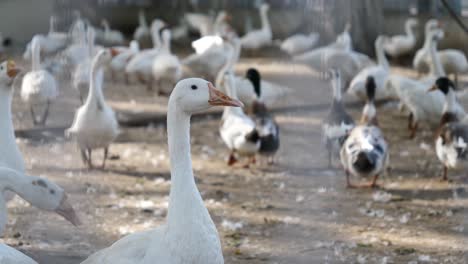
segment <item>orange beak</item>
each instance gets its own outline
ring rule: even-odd
[[[112,48],[110,48],[111,56],[113,57],[117,56],[120,52],[116,49]]]
[[[17,68],[16,67],[15,62],[13,60],[9,60],[7,63],[7,73],[8,77],[13,78],[18,74],[20,70]]]
[[[435,91],[438,89],[436,85],[434,85],[426,92],[430,92]]]
[[[217,106],[227,106],[242,107],[244,106],[242,102],[236,99],[234,99],[226,95],[218,90],[210,83],[208,83],[209,93],[209,99],[208,101],[210,105]]]

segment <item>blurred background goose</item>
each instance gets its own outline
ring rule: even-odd
[[[241,38],[242,48],[250,50],[256,50],[263,47],[268,46],[272,44],[272,32],[268,16],[269,4],[263,3],[259,9],[261,20],[261,25],[262,23],[261,29],[256,30],[249,32]]]
[[[412,52],[415,47],[416,43],[415,28],[418,24],[417,20],[414,18],[410,18],[406,20],[404,28],[406,35],[397,35],[390,37],[386,37],[383,45],[384,51],[388,54],[393,58],[397,58]]]
[[[318,33],[314,32],[307,34],[296,34],[289,37],[282,42],[280,46],[280,49],[286,52],[292,56],[295,55],[303,53],[311,49],[316,46],[319,40],[320,36]]]

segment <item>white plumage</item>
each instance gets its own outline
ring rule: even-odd
[[[307,51],[311,49],[317,44],[320,37],[319,33],[313,32],[307,35],[305,34],[296,34],[289,37],[282,42],[280,46],[281,49],[291,55],[295,55],[300,54]]]
[[[268,16],[269,5],[265,3],[261,5],[259,10],[262,24],[262,29],[256,30],[249,32],[241,38],[242,48],[254,50],[260,49],[259,48],[271,45],[272,41],[272,32],[269,21]]]
[[[182,66],[177,56],[171,53],[170,47],[171,35],[170,29],[162,31],[163,45],[160,52],[155,58],[153,62],[152,69],[153,79],[158,85],[158,94],[164,94],[169,95],[176,82],[179,81],[182,75]]]

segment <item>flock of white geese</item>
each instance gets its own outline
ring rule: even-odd
[[[127,83],[142,83],[158,96],[169,96],[167,112],[167,129],[171,176],[170,198],[166,224],[157,228],[129,235],[87,258],[83,263],[214,263],[224,263],[219,235],[199,192],[193,176],[190,148],[190,116],[213,106],[224,106],[219,133],[229,151],[228,165],[233,166],[241,159],[246,160],[240,165],[247,167],[254,163],[257,154],[266,155],[270,164],[279,148],[279,128],[268,109],[282,93],[277,85],[263,80],[258,69],[249,68],[244,76],[236,75],[234,68],[240,57],[241,50],[255,50],[274,45],[268,15],[269,5],[263,4],[258,8],[262,26],[239,38],[228,22],[231,17],[223,10],[214,18],[198,13],[187,13],[183,24],[168,30],[164,21],[155,18],[149,25],[142,11],[138,17],[139,24],[128,47],[121,32],[111,29],[108,21],[102,20],[103,31],[78,16],[68,32],[56,32],[56,19],[52,17],[49,33],[35,35],[27,46],[24,58],[31,61],[31,70],[24,74],[21,85],[21,98],[29,107],[34,125],[46,125],[50,107],[60,94],[60,82],[63,78],[71,84],[82,104],[76,111],[72,125],[65,132],[66,136],[76,141],[85,165],[92,169],[92,150],[104,149],[104,157],[101,167],[105,166],[109,146],[119,134],[119,127],[114,111],[106,102],[103,90],[106,78]],[[377,65],[367,56],[353,50],[349,23],[333,43],[316,49],[320,34],[314,33],[293,35],[280,43],[279,48],[291,55],[294,61],[305,64],[319,71],[329,70],[334,95],[330,112],[323,125],[326,144],[329,150],[331,165],[334,155],[339,155],[346,172],[348,187],[363,187],[351,183],[349,176],[373,177],[371,183],[364,186],[376,187],[379,176],[388,164],[388,145],[379,127],[374,101],[378,99],[398,99],[410,118],[409,128],[413,137],[422,121],[438,125],[436,144],[437,155],[447,171],[465,161],[467,156],[468,128],[461,120],[467,116],[455,96],[456,85],[444,75],[463,73],[468,67],[464,54],[455,50],[437,51],[437,44],[444,35],[436,20],[427,22],[425,44],[415,55],[414,66],[421,73],[429,71],[428,75],[418,80],[392,74],[385,53],[396,57],[412,52],[416,44],[414,29],[417,23],[410,18],[405,27],[406,35],[390,37],[379,36],[375,42]],[[80,221],[62,188],[45,178],[28,175],[25,169],[23,158],[16,144],[11,112],[13,81],[21,71],[12,60],[0,63],[0,128],[2,132],[0,139],[0,185],[2,192],[0,199],[0,235],[7,224],[6,204],[15,193],[35,207],[56,212],[76,226]],[[200,31],[201,38],[192,42],[194,53],[181,59],[171,51],[171,41],[186,36],[189,29]],[[357,126],[342,104],[342,91],[366,101],[361,120]],[[0,263],[37,263],[31,258],[3,243],[0,247]],[[153,47],[140,49],[141,43],[150,39]],[[97,40],[105,46],[96,45]]]

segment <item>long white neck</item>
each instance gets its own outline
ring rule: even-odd
[[[3,194],[0,194],[0,236],[2,236],[4,232],[6,224],[7,224],[8,212],[5,199]]]
[[[86,100],[85,105],[90,105],[94,104],[101,105],[101,107],[104,103],[104,98],[102,92],[103,75],[103,71],[102,67],[98,62],[96,57],[93,61],[90,74],[90,87],[88,95]]]
[[[38,38],[34,38],[32,44],[32,71],[36,71],[40,70],[40,42]]]
[[[443,68],[441,63],[440,58],[437,53],[437,43],[438,42],[431,38],[430,43],[429,50],[432,62],[430,66],[430,74],[436,77],[441,77],[446,76],[446,74]]]
[[[105,20],[102,22],[103,28],[104,26],[105,33],[108,33],[110,31],[110,27],[108,22],[109,21]]]
[[[225,13],[223,12],[218,15],[215,21],[214,28],[214,34],[221,34],[221,36],[223,32],[221,32],[223,21],[225,18]]]
[[[382,42],[380,39],[377,39],[375,45],[376,52],[378,64],[383,67],[387,69],[389,68],[389,64],[384,52]]]
[[[443,111],[443,113],[449,113],[447,112],[454,113],[456,112],[456,105],[457,101],[455,92],[451,89],[450,88],[448,92],[446,95]]]
[[[161,47],[161,40],[159,32],[160,28],[161,27],[154,27],[152,31],[152,37],[153,47],[156,49]]]
[[[142,28],[143,27],[147,28],[148,26],[145,16],[144,12],[140,12],[139,15],[139,24]]]
[[[190,222],[194,220],[192,216],[198,216],[204,211],[209,215],[205,206],[204,206],[202,198],[195,183],[192,167],[190,144],[190,115],[181,109],[178,109],[177,102],[171,97],[168,104],[167,123],[168,146],[169,150],[171,174],[171,185],[169,199],[169,205],[167,219],[167,224],[169,232],[176,232],[180,230],[185,230]],[[197,222],[202,219],[196,219]]]
[[[94,30],[93,29],[89,29],[90,31],[88,33],[88,55],[91,59],[91,57],[93,53],[95,38]]]
[[[235,56],[235,52],[233,47],[230,43],[226,43],[226,49],[225,47],[226,52],[226,56],[227,58],[225,63],[221,69],[218,72],[215,82],[215,84],[217,88],[223,90],[221,91],[227,92],[223,82],[226,72],[231,69],[234,62]]]
[[[225,82],[226,94],[230,97],[234,99],[238,99],[237,92],[237,88],[235,85],[234,74],[232,70],[229,70],[225,76]],[[225,106],[223,112],[223,118],[232,114],[240,116],[245,116],[245,114],[242,109],[241,107],[233,107]]]
[[[49,33],[54,33],[56,31],[55,24],[55,18],[56,17],[52,16],[50,18],[49,24],[50,22]]]
[[[407,36],[412,38],[416,38],[415,37],[412,25],[411,23],[406,23],[405,26],[405,31]]]
[[[16,143],[16,141],[12,117],[11,105],[12,101],[12,93],[9,87],[0,87],[0,112],[1,116],[0,121],[0,132],[1,130],[0,139],[0,165],[10,167],[20,172],[25,172],[25,167],[24,162],[20,151]]]
[[[170,32],[163,31],[163,44],[161,48],[161,51],[168,53],[171,53],[171,46],[170,40],[171,42],[171,36]]]
[[[260,10],[260,14],[262,26],[262,30],[272,31],[271,30],[271,28],[270,23],[268,17],[268,13],[267,15],[268,10],[263,8]]]

